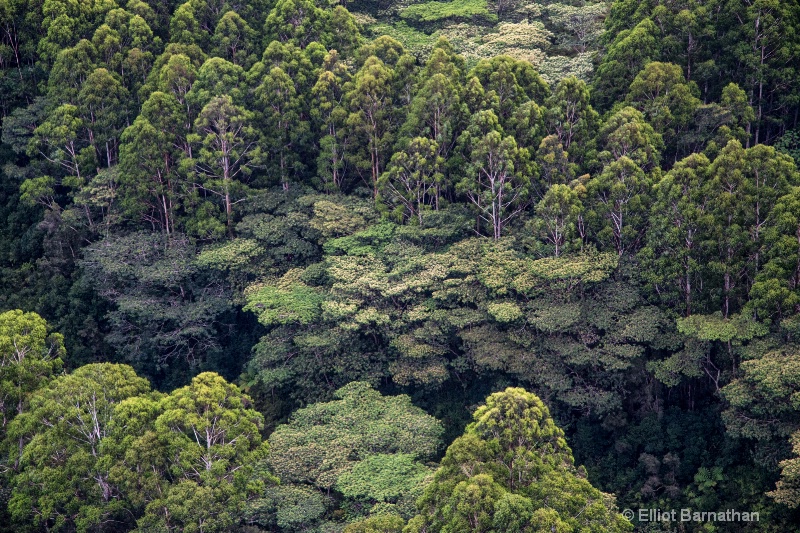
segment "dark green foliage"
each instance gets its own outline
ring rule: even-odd
[[[224,282],[205,275],[194,259],[194,247],[185,237],[178,235],[168,239],[158,234],[135,233],[122,237],[109,237],[86,250],[87,257],[83,265],[99,293],[116,304],[109,315],[110,331],[107,339],[118,351],[119,355],[159,383],[168,376],[163,385],[172,385],[172,380],[184,380],[188,372],[204,367],[208,358],[221,347],[221,337],[230,308]]]
[[[570,2],[327,2],[288,0],[273,2],[0,0],[0,402],[3,432],[0,529],[28,530],[381,531],[606,531],[624,528],[607,497],[589,485],[563,441],[565,434],[595,483],[630,508],[750,509],[763,513],[759,528],[782,533],[797,524],[798,338],[800,331],[800,179],[796,167],[800,102],[797,67],[800,13],[792,1]],[[488,425],[519,419],[511,434],[537,420],[543,453],[513,444]],[[416,518],[414,502],[432,478],[442,433],[452,442],[487,395],[489,403],[450,448]],[[97,435],[81,439],[70,433],[95,412]],[[535,389],[565,432],[558,430],[540,400],[513,387]],[[530,406],[509,418],[509,398]],[[717,531],[747,531],[747,526],[716,523]],[[253,401],[214,372],[243,385]],[[264,428],[276,446],[267,458]]]

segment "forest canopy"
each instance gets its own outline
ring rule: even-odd
[[[683,509],[758,513],[758,523],[684,523],[685,531],[792,531],[800,521],[800,81],[800,4],[775,0],[600,1],[496,0],[337,2],[311,1],[0,0],[0,531],[140,531],[324,533],[594,532],[662,531],[624,509]]]

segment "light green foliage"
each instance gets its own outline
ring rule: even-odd
[[[392,515],[378,515],[347,525],[344,530],[344,533],[401,533],[406,522],[401,517]]]
[[[318,230],[325,238],[340,237],[352,234],[366,229],[368,221],[372,221],[373,213],[366,205],[359,202],[354,202],[350,199],[339,198],[335,199],[321,199],[313,203],[314,217],[310,222],[311,226]]]
[[[584,470],[576,468],[562,430],[555,425],[547,408],[538,397],[520,388],[508,388],[504,392],[492,394],[474,414],[463,435],[451,444],[433,480],[418,503],[420,514],[409,522],[405,532],[474,531],[498,532],[515,531],[545,531],[565,527],[575,531],[632,531],[632,525],[618,513],[612,496],[600,492],[587,481]]]
[[[434,456],[440,444],[441,430],[440,423],[412,405],[408,396],[384,397],[364,382],[354,382],[338,390],[334,401],[316,404],[295,412],[290,423],[277,429],[270,437],[271,454],[268,461],[276,475],[286,483],[304,483],[323,489],[333,488],[342,474],[349,472],[361,461],[373,454],[408,454],[418,460],[424,460]]]
[[[267,443],[261,439],[260,431],[263,426],[263,417],[253,409],[250,399],[216,373],[201,373],[193,379],[191,384],[159,399],[155,407],[150,424],[137,438],[117,450],[125,455],[119,458],[127,469],[115,472],[128,490],[142,490],[141,478],[150,479],[150,473],[160,471],[155,481],[158,485],[139,497],[146,505],[143,516],[137,521],[140,529],[180,527],[185,530],[226,531],[233,525],[235,514],[247,496],[263,489],[263,480],[253,477],[253,466],[267,455]],[[111,437],[117,441],[110,448],[127,437],[127,428],[120,424]],[[137,412],[131,409],[129,413],[137,416]]]
[[[481,59],[490,59],[498,55],[504,55],[528,62],[541,69],[544,76],[553,83],[572,74],[588,81],[594,70],[593,61],[602,31],[602,20],[608,8],[605,2],[587,3],[581,7],[556,3],[527,3],[516,0],[498,0],[487,3],[483,0],[460,0],[453,2],[424,2],[396,3],[387,9],[382,5],[359,4],[358,9],[368,11],[357,14],[357,18],[373,36],[389,35],[401,42],[410,52],[427,55],[438,39],[445,37],[452,43],[456,51],[473,64]],[[399,15],[400,21],[393,20],[386,14],[395,12]]]
[[[235,269],[243,266],[263,252],[257,241],[250,239],[236,239],[217,247],[204,249],[197,257],[198,265],[204,267],[208,266],[222,270],[227,269]]]
[[[29,408],[11,422],[6,438],[24,443],[9,508],[14,520],[22,525],[47,526],[56,530],[86,529],[106,519],[121,517],[125,504],[119,497],[119,489],[111,482],[107,466],[100,461],[102,441],[107,435],[115,416],[115,406],[126,399],[149,391],[149,383],[136,375],[131,366],[104,363],[84,366],[70,374],[58,377],[29,397]]]
[[[800,402],[800,395],[797,391],[800,380],[800,359],[794,346],[790,345],[767,353],[759,358],[742,362],[742,376],[722,388],[721,392],[730,406],[722,415],[729,432],[737,436],[765,440],[777,437],[786,438],[800,427],[800,418],[797,413]]]
[[[490,15],[486,0],[456,0],[452,2],[443,2],[437,1],[413,4],[400,10],[399,14],[401,18],[416,22],[434,22],[449,19],[463,19],[467,20],[478,19],[484,19],[491,20],[492,15]]]
[[[369,508],[381,509],[388,505],[394,512],[408,516],[413,512],[413,504],[430,472],[421,462],[434,456],[440,445],[442,428],[439,422],[411,404],[407,396],[383,396],[364,382],[353,382],[335,392],[336,400],[312,405],[295,412],[288,424],[279,426],[270,437],[271,452],[268,461],[273,472],[282,480],[283,488],[276,491],[295,493],[297,497],[285,494],[272,502],[277,509],[277,523],[283,530],[290,531],[309,526],[322,513],[317,510],[320,493],[309,492],[309,488],[329,492],[334,488],[345,498],[343,506],[355,513],[351,518],[371,512]],[[365,506],[361,514],[356,510],[358,506]],[[288,520],[289,513],[297,518]]]
[[[757,509],[770,532],[790,531],[798,516],[777,502],[796,502],[795,465],[787,438],[798,430],[794,344],[800,333],[800,181],[795,167],[800,17],[792,2],[727,0],[646,1],[388,0],[342,3],[310,0],[238,1],[0,0],[0,308],[35,310],[0,314],[0,399],[4,417],[4,476],[0,481],[0,530],[241,531],[315,532],[426,530],[438,519],[450,533],[614,530],[606,504],[561,454],[518,449],[490,430],[469,429],[445,461],[454,481],[436,494],[443,511],[406,520],[431,468],[412,437],[438,441],[441,429],[406,400],[392,407],[364,382],[408,397],[443,422],[449,439],[462,430],[469,406],[510,384],[533,388],[551,405],[595,482],[619,495],[622,508]],[[88,389],[114,393],[137,383],[142,387],[102,408],[105,437],[81,442],[69,433],[92,403]],[[129,369],[79,370],[71,377],[57,376],[66,345],[66,366],[109,360],[128,362],[165,392],[216,370],[239,380],[253,400],[212,373],[171,394],[151,392]],[[293,439],[274,462],[287,479],[275,486],[260,436],[289,420],[275,435]],[[546,427],[536,401],[512,393]],[[784,479],[769,499],[783,459]],[[65,336],[51,335],[41,316]]]
[[[499,55],[507,55],[516,59],[526,61],[536,66],[540,65],[545,57],[545,52],[550,46],[553,35],[544,26],[541,22],[530,23],[526,21],[519,23],[500,23],[497,27],[497,33],[491,33],[484,36],[482,45],[477,48],[477,53],[482,57],[493,57]]]
[[[594,66],[593,59],[595,54],[591,52],[584,52],[571,57],[567,56],[547,56],[537,67],[542,76],[549,84],[554,85],[560,81],[569,78],[576,78],[582,81],[586,82],[590,81],[594,70]]]
[[[47,322],[35,313],[25,313],[19,309],[0,313],[0,410],[2,414],[2,428],[4,433],[9,422],[16,416],[25,411],[31,394],[46,383],[56,373],[60,370],[65,352],[63,336],[57,333],[49,333]]]
[[[266,326],[291,323],[308,324],[317,318],[320,313],[320,306],[324,299],[320,292],[304,284],[299,278],[300,272],[298,268],[288,271],[275,285],[251,286],[248,290],[248,304],[243,310],[256,312],[260,323]]]
[[[785,460],[780,463],[781,473],[781,478],[777,483],[775,489],[767,494],[779,502],[791,508],[796,508],[800,503],[800,458],[800,431],[791,435],[791,442],[793,446],[793,457]]]
[[[641,343],[664,345],[672,329],[659,309],[643,306],[637,293],[607,280],[620,261],[616,254],[569,255],[536,259],[518,254],[502,239],[495,244],[477,239],[464,240],[446,249],[425,237],[436,235],[424,216],[422,226],[400,227],[386,224],[326,243],[329,256],[325,263],[308,268],[300,277],[324,283],[318,290],[323,297],[320,316],[304,325],[295,323],[277,327],[261,339],[247,374],[260,387],[283,387],[290,382],[304,384],[286,391],[302,397],[350,380],[389,376],[398,384],[420,383],[431,387],[444,381],[462,364],[482,372],[502,370],[549,390],[560,400],[577,408],[605,412],[615,410],[621,403],[618,376],[634,367],[644,354]],[[376,345],[365,341],[364,334],[378,338]],[[358,346],[359,359],[352,357],[353,346]],[[282,312],[291,317],[291,307]],[[582,378],[573,378],[577,368]]]
[[[304,531],[311,525],[320,522],[326,511],[326,499],[324,495],[314,488],[291,484],[266,487],[261,497],[247,503],[242,515],[250,524],[257,524],[263,528],[280,528],[280,531]]]
[[[336,483],[336,488],[344,497],[369,504],[375,502],[373,509],[382,509],[385,503],[391,504],[398,513],[406,517],[414,514],[414,503],[418,497],[422,495],[422,489],[432,472],[429,468],[415,460],[415,455],[397,453],[395,454],[381,454],[369,455],[353,466],[351,470],[340,475]]]
[[[726,343],[732,340],[744,341],[767,334],[768,330],[763,324],[753,321],[751,317],[738,315],[725,319],[718,313],[710,316],[696,315],[678,319],[677,324],[679,332],[706,341],[721,341]]]
[[[432,48],[436,41],[438,32],[431,34],[423,32],[408,24],[405,20],[401,20],[392,24],[385,22],[379,22],[373,17],[369,15],[361,13],[353,13],[362,25],[366,26],[369,35],[375,37],[384,36],[388,36],[398,41],[408,50],[415,51],[426,52]]]
[[[524,314],[517,304],[512,302],[499,302],[490,304],[487,307],[488,314],[495,320],[501,323],[507,323],[514,322],[524,317]]]
[[[582,6],[577,6],[553,3],[545,7],[552,21],[558,26],[564,30],[566,34],[563,39],[562,44],[575,47],[579,52],[585,52],[589,46],[599,39],[603,32],[601,21],[607,12],[607,4],[602,2],[586,3]]]

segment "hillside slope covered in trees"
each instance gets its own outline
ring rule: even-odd
[[[0,0],[0,531],[543,532],[667,531],[672,526],[622,518],[621,508],[758,512],[758,523],[681,523],[682,531],[797,531],[800,520],[800,158],[800,4],[775,0],[559,2],[466,1],[333,3],[301,1]]]

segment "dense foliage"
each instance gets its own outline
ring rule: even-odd
[[[684,523],[685,531],[792,531],[800,521],[800,158],[800,5],[772,0],[535,2],[477,0],[331,3],[311,1],[0,0],[0,531],[540,532],[659,531],[658,524],[629,523],[617,510],[647,508],[759,512],[759,523]]]

